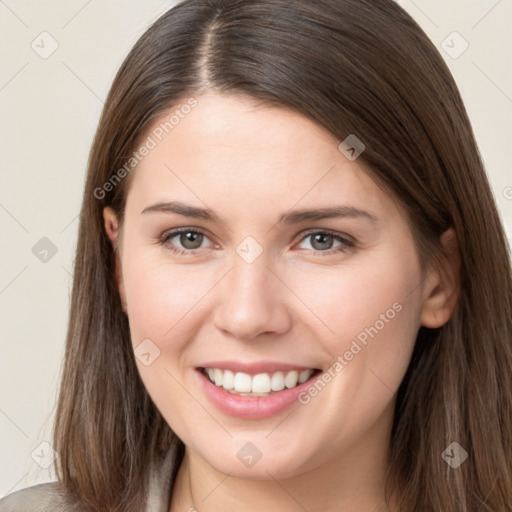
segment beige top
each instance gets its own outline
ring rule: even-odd
[[[62,493],[58,482],[50,482],[29,487],[15,492],[0,500],[0,512],[80,512],[80,508],[75,505],[70,505]],[[144,512],[168,512],[170,508],[170,502],[173,454],[171,450],[160,467],[152,470],[149,478],[148,495]]]

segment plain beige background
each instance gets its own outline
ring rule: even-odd
[[[51,429],[66,329],[74,248],[88,152],[103,103],[115,73],[132,45],[153,20],[177,2],[151,0],[87,0],[47,1],[6,0],[0,2],[0,133],[1,148],[0,223],[2,237],[0,273],[0,496],[34,483],[53,479]],[[512,143],[512,0],[404,0],[399,2],[424,28],[451,68],[465,101],[509,237],[512,232],[512,175],[509,162],[509,153]]]

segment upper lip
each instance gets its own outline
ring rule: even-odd
[[[276,372],[281,370],[286,371],[299,371],[310,369],[316,369],[312,366],[298,365],[273,361],[241,362],[243,361],[230,361],[225,360],[221,361],[214,361],[206,362],[198,366],[198,368],[216,368],[226,370],[230,370],[234,372],[241,372],[249,374],[268,373]]]

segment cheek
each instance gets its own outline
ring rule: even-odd
[[[335,274],[318,275],[298,290],[309,307],[319,315],[325,325],[321,342],[332,358],[326,372],[326,386],[308,390],[301,403],[319,408],[323,415],[324,435],[332,439],[332,446],[345,443],[347,431],[355,435],[362,427],[373,424],[391,402],[407,370],[419,326],[419,290],[414,288],[420,281],[420,272],[413,259],[390,252],[388,257],[358,268],[341,269]],[[342,430],[338,419],[344,417]]]
[[[293,289],[297,296],[309,309],[309,317],[319,323],[318,332],[326,342],[333,343],[336,349],[336,340],[348,341],[358,337],[364,344],[365,336],[369,336],[367,329],[374,325],[380,333],[392,326],[403,325],[404,318],[409,314],[414,313],[414,283],[419,283],[419,271],[414,261],[389,252],[381,258],[361,262],[360,264],[336,268],[320,268],[313,272],[296,272],[288,274],[287,279],[293,285]],[[304,312],[303,319],[308,317]]]
[[[133,343],[142,338],[150,338],[164,350],[171,349],[175,351],[179,349],[181,336],[185,330],[191,335],[191,319],[194,319],[196,324],[200,324],[197,319],[203,312],[204,298],[215,284],[215,276],[212,270],[206,271],[193,265],[170,265],[163,256],[154,250],[135,252],[123,262],[123,278],[128,306],[128,314]]]
[[[206,273],[204,269],[200,272],[192,265],[171,265],[161,255],[156,255],[154,251],[134,250],[123,262],[123,278],[128,306],[128,314],[132,344],[134,348],[139,372],[145,387],[157,407],[181,439],[188,439],[189,425],[194,425],[199,429],[207,423],[211,429],[218,427],[204,411],[190,393],[192,378],[188,372],[182,372],[190,363],[187,359],[188,349],[192,340],[198,337],[198,332],[205,323],[207,302],[205,298],[215,283],[214,271]],[[151,353],[150,365],[136,355]]]
[[[380,408],[398,388],[408,366],[419,327],[419,290],[414,288],[420,281],[420,271],[415,259],[390,251],[377,260],[364,262],[356,267],[333,269],[323,272],[290,275],[288,279],[295,284],[294,291],[309,308],[302,316],[308,323],[319,344],[331,355],[331,361],[326,364],[336,376],[343,374],[342,378],[334,379],[345,400],[350,396],[359,402],[364,401]]]

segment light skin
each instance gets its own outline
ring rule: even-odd
[[[278,510],[282,512],[340,510],[345,512],[384,511],[384,481],[389,462],[389,443],[396,392],[405,374],[420,326],[439,327],[450,319],[459,295],[459,266],[455,257],[444,259],[441,265],[423,274],[405,213],[394,198],[377,186],[367,174],[361,159],[351,162],[338,149],[339,140],[300,114],[280,108],[257,107],[249,97],[208,93],[197,97],[198,105],[140,163],[132,176],[122,227],[111,208],[104,209],[105,229],[117,251],[118,285],[129,321],[134,349],[148,338],[161,352],[149,367],[136,360],[145,387],[170,426],[185,443],[186,454],[175,484],[170,512],[186,512],[191,506],[202,512]],[[339,355],[343,355],[365,327],[373,326],[396,303],[403,307],[306,406],[297,402],[280,414],[262,419],[240,419],[219,411],[203,392],[196,369],[202,362],[227,359],[247,362],[269,360],[328,370]],[[350,205],[371,215],[303,220],[297,223],[278,222],[281,216],[292,212]],[[215,212],[217,220],[193,218],[166,211],[143,211],[151,206],[172,201]],[[235,249],[249,235],[264,250],[253,263],[246,262]],[[247,468],[236,454],[249,441],[263,454],[256,464]],[[193,228],[204,233],[196,245],[177,234],[162,243],[163,236],[178,228]],[[440,240],[447,246],[457,242],[451,229]],[[353,247],[335,236],[355,242]],[[187,253],[172,252],[173,247]]]

